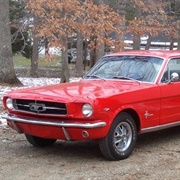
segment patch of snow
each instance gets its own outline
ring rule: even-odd
[[[0,129],[7,129],[7,121],[6,120],[1,118],[1,114],[0,117]]]

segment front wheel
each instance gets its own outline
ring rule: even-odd
[[[128,113],[122,112],[121,114],[117,116],[113,122],[107,135],[107,136],[99,141],[99,146],[102,153],[106,159],[111,160],[120,160],[128,158],[132,152],[135,146],[137,138],[137,129],[134,120]]]
[[[48,139],[42,138],[35,136],[25,134],[25,136],[28,142],[34,146],[38,147],[42,147],[49,146],[55,143],[56,141],[56,139]]]

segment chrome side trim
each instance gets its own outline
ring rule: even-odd
[[[7,114],[5,114],[1,116],[4,120],[5,119],[16,122],[26,123],[39,125],[54,126],[63,127],[80,128],[85,128],[89,129],[102,127],[106,126],[106,122],[89,123],[66,123],[62,121],[60,122],[53,122],[37,120],[24,119],[15,117],[16,116],[10,116]]]
[[[180,125],[180,122],[174,122],[176,123],[171,123],[157,126],[153,127],[152,127],[141,129],[141,133],[146,133],[150,132],[157,131],[169,128],[173,127],[178,126]]]

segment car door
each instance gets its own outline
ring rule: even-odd
[[[180,80],[179,78],[177,81],[171,82],[170,81],[170,80],[172,73],[178,73],[180,79],[180,76],[180,56],[179,58],[175,58],[170,60],[168,64],[165,72],[160,85],[160,88],[162,96],[161,102],[160,119],[160,124],[172,123],[178,121],[180,121]]]

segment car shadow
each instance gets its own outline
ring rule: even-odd
[[[140,148],[144,146],[149,146],[149,149],[152,145],[156,146],[161,145],[168,142],[174,141],[174,139],[180,139],[180,126],[176,126],[178,127],[175,127],[159,131],[143,134],[139,135],[138,138],[137,143],[137,147]]]
[[[53,146],[52,148],[55,148],[56,153],[55,151],[54,153],[58,155],[59,154],[67,156],[74,156],[83,158],[81,157],[83,157],[87,159],[97,158],[102,156],[100,151],[99,148],[98,141],[65,141],[57,141]]]
[[[67,160],[76,161],[78,159],[76,158],[81,158],[82,161],[91,160],[95,159],[100,161],[104,161],[105,160],[100,151],[98,143],[98,140],[94,141],[64,141],[58,140],[55,144],[49,147],[37,148],[30,145],[28,147],[29,150],[27,150],[27,145],[26,148],[26,152],[31,153],[38,153],[34,156],[52,156],[57,158],[58,159],[62,159],[60,158],[66,157]],[[167,141],[168,143],[172,142],[173,144],[174,139],[180,139],[180,126],[178,127],[172,128],[156,132],[149,133],[140,135],[138,137],[137,144],[134,151],[133,156],[138,152],[147,151],[151,151],[155,150],[153,148],[164,146],[166,146]]]

